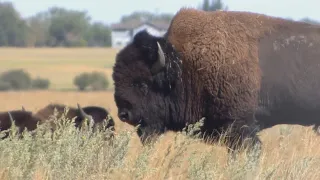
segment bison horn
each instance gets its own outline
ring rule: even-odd
[[[166,61],[164,52],[163,51],[160,44],[158,43],[160,42],[157,42],[158,50],[158,58],[156,62],[154,64],[151,69],[152,74],[157,74],[165,65],[165,61]]]
[[[12,116],[10,112],[8,112],[8,114],[11,122],[12,121],[13,122],[14,121]]]
[[[23,105],[22,107],[22,111],[26,111]]]
[[[79,104],[78,102],[77,105],[81,116],[84,118],[86,118],[92,122],[93,121],[92,116],[89,115],[84,112],[84,111]]]

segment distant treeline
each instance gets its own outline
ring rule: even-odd
[[[88,46],[92,47],[96,46],[105,47],[111,46],[111,30],[110,25],[92,21],[90,16],[84,11],[80,11],[62,8],[60,7],[52,7],[47,10],[38,13],[31,17],[26,18],[22,18],[20,14],[11,2],[0,2],[0,46],[29,47],[61,47]],[[145,17],[150,20],[155,19],[161,19],[169,21],[171,20],[172,15],[164,14],[156,15],[151,13],[141,12],[137,12],[130,15],[125,16],[120,20],[123,22],[138,18]]]
[[[0,2],[0,47],[4,46],[25,47],[65,47],[84,46],[95,47],[93,46],[107,47],[111,46],[111,30],[110,25],[92,21],[90,16],[84,11],[71,10],[59,7],[52,7],[47,10],[38,13],[31,17],[26,18],[22,18],[19,12],[15,8],[11,2]],[[122,17],[121,22],[127,22],[131,20],[140,20],[142,19],[151,21],[154,20],[158,20],[171,21],[173,14],[158,14],[147,12],[136,12]],[[222,0],[204,0],[198,8],[208,11],[214,11],[220,9],[226,10],[229,8],[223,5]],[[319,23],[309,19],[301,19],[313,23]]]

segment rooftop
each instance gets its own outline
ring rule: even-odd
[[[134,29],[139,27],[144,24],[147,24],[156,28],[160,30],[167,30],[170,24],[169,22],[163,21],[144,21],[146,22],[139,20],[133,20],[123,23],[112,24],[111,27],[112,30],[123,30]]]

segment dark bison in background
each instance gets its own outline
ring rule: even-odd
[[[91,117],[92,120],[93,118],[94,124],[100,124],[107,120],[110,118],[108,123],[106,126],[106,128],[110,128],[113,132],[115,130],[114,126],[115,126],[114,120],[113,119],[107,110],[101,107],[95,106],[86,106],[82,108],[78,104],[78,109],[79,109],[81,116],[79,117],[83,117],[87,116]]]
[[[28,131],[32,131],[36,129],[37,128],[37,124],[40,120],[40,119],[32,115],[32,112],[23,110],[12,110],[14,111],[2,112],[0,114],[0,131],[2,131],[7,130],[11,128],[12,124],[11,122],[14,122],[18,129],[18,133],[21,134],[26,128]],[[4,137],[2,137],[2,139],[6,138],[10,135],[8,134],[10,133],[6,132]]]
[[[137,33],[132,42],[121,50],[117,55],[115,64],[113,68],[113,77],[115,88],[114,96],[118,111],[118,115],[121,120],[134,126],[141,124],[137,132],[143,144],[148,136],[155,137],[167,130],[179,131],[188,123],[194,123],[205,116],[205,120],[201,132],[214,137],[233,123],[233,127],[229,136],[228,146],[233,149],[247,138],[252,142],[249,147],[255,144],[260,146],[260,141],[256,134],[259,130],[259,125],[264,128],[278,124],[292,124],[311,125],[319,122],[320,114],[320,27],[315,25],[287,20],[254,13],[242,12],[220,11],[208,12],[192,9],[181,9],[174,17],[168,30],[164,37],[153,37],[145,31]],[[236,142],[237,138],[241,140]]]
[[[81,125],[86,118],[90,121],[92,122],[94,129],[98,124],[100,125],[101,124],[108,119],[109,112],[105,109],[101,107],[95,106],[89,106],[82,108],[78,103],[78,108],[71,107],[61,104],[60,104],[53,103],[48,105],[36,112],[35,116],[41,119],[42,123],[50,119],[50,116],[53,116],[54,112],[54,109],[56,109],[58,113],[57,117],[58,119],[61,117],[65,110],[65,108],[68,108],[69,110],[66,115],[66,119],[67,118],[71,120],[75,117],[75,127],[80,128],[81,128]],[[115,124],[113,118],[110,116],[111,117],[106,126],[106,128],[110,128],[113,132],[115,130],[114,127]]]

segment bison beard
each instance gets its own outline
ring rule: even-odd
[[[259,130],[259,125],[265,128],[280,124],[288,123],[306,125],[319,123],[320,111],[320,95],[317,91],[320,86],[320,72],[318,68],[319,46],[319,28],[310,24],[299,22],[295,22],[254,13],[217,11],[213,12],[207,12],[191,9],[182,9],[173,19],[167,33],[164,37],[154,37],[143,31],[136,34],[132,42],[121,50],[117,55],[115,64],[113,68],[113,77],[115,88],[114,96],[118,111],[118,115],[121,120],[134,126],[141,125],[138,131],[142,143],[146,143],[146,137],[151,136],[155,137],[167,130],[180,131],[187,124],[194,123],[202,117],[206,117],[201,130],[207,138],[213,138],[232,125],[226,144],[234,151],[242,145],[252,148],[254,144],[260,147],[260,141],[256,134]],[[291,38],[303,34],[302,40],[298,38]],[[306,115],[311,121],[303,119]],[[315,100],[309,98],[310,93]]]

